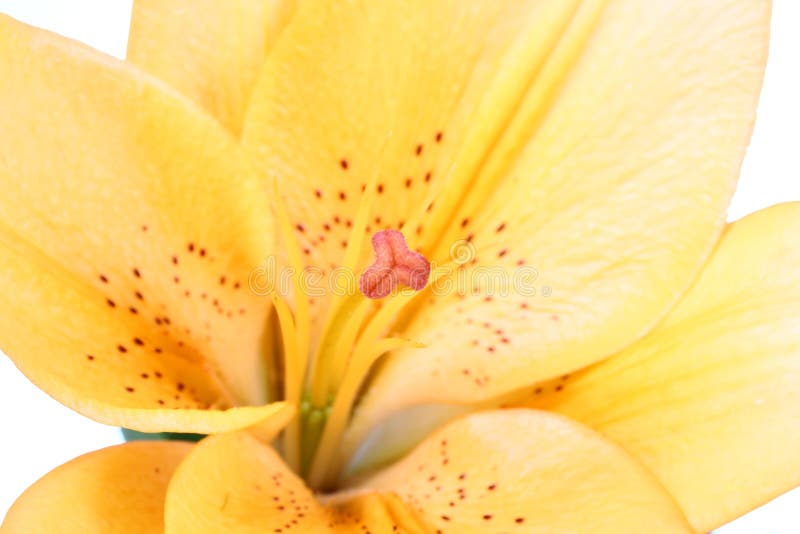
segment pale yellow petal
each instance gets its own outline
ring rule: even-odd
[[[432,432],[459,417],[477,411],[478,407],[470,405],[425,404],[416,406],[394,413],[366,432],[357,426],[349,429],[349,433],[345,437],[345,454],[341,454],[339,459],[347,463],[340,468],[339,476],[347,478],[386,465],[400,458],[416,446]],[[353,435],[360,435],[364,432],[364,438],[356,443],[351,442]]]
[[[166,533],[201,532],[373,532],[443,533],[500,532],[590,532],[633,532],[645,520],[658,532],[691,532],[679,509],[654,478],[620,448],[586,428],[558,416],[526,409],[470,415],[432,436],[400,463],[349,490],[325,496],[321,504],[272,449],[243,432],[209,437],[198,444],[173,477],[166,499]]]
[[[164,501],[169,481],[177,466],[191,449],[191,443],[173,441],[168,442],[133,442],[92,452],[66,463],[47,474],[26,490],[11,507],[2,525],[3,534],[104,534],[155,533],[164,530]]]
[[[267,199],[258,178],[234,140],[222,127],[165,85],[134,68],[81,45],[3,17],[0,21],[0,128],[4,133],[0,160],[0,346],[32,381],[67,405],[104,422],[145,430],[197,431],[240,427],[231,420],[223,424],[223,412],[208,415],[218,423],[202,423],[204,415],[191,410],[262,404],[267,400],[265,326],[270,307],[269,300],[248,290],[248,276],[269,254],[273,245],[273,227]],[[273,408],[256,408],[226,413],[242,423],[263,418]],[[151,422],[136,414],[154,409]]]
[[[359,485],[363,489],[394,492],[440,533],[521,532],[568,532],[607,533],[640,532],[644,525],[650,533],[692,532],[680,510],[652,475],[620,448],[587,428],[560,416],[529,410],[508,410],[467,416],[435,433],[400,462]]]
[[[454,203],[450,229],[438,235],[433,259],[446,258],[450,246],[467,253],[467,266],[421,301],[412,318],[406,315],[402,336],[427,344],[427,348],[399,351],[382,369],[361,408],[360,423],[368,428],[398,409],[416,404],[479,401],[589,365],[619,350],[644,334],[667,312],[700,269],[722,230],[727,206],[750,133],[767,50],[769,2],[748,0],[655,2],[611,0],[595,14],[592,2],[582,2],[540,71],[520,81],[513,108],[475,172],[468,195]],[[511,56],[502,72],[520,74],[526,64],[522,55]],[[452,173],[465,163],[455,158]],[[301,137],[315,139],[311,130]],[[438,51],[438,40],[428,48]]]
[[[697,531],[710,531],[800,484],[800,287],[796,281],[800,266],[800,203],[773,206],[731,225],[696,284],[659,327],[628,349],[604,362],[564,380],[539,386],[529,404],[557,411],[586,423],[624,446],[656,474],[681,505]]]
[[[273,450],[245,432],[210,437],[200,442],[173,477],[167,494],[165,517],[167,534],[232,532],[237,534],[273,532],[353,533],[422,532],[414,513],[390,495],[366,495],[335,505],[324,506]]]
[[[232,132],[238,135],[250,97],[263,61],[294,9],[294,0],[229,0],[222,2],[211,0],[135,0],[133,4],[127,59],[170,84],[214,116]]]
[[[341,262],[352,230],[363,189],[373,181],[377,201],[361,240],[378,229],[403,228],[413,249],[420,236],[410,219],[424,213],[433,194],[443,189],[451,166],[461,164],[460,176],[474,171],[477,163],[513,112],[514,103],[542,67],[578,7],[579,0],[552,2],[540,0],[484,2],[466,2],[459,0],[350,0],[301,3],[266,62],[245,120],[243,143],[266,172],[276,176],[307,260],[322,278],[313,282],[312,317],[318,317],[326,308],[331,271]],[[368,244],[362,247],[362,268],[371,252]],[[334,273],[343,285],[347,273]]]

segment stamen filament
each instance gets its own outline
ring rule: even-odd
[[[309,381],[311,392],[312,403],[318,405],[323,402],[324,397],[331,388],[330,380],[331,376],[329,359],[324,349],[330,348],[334,345],[326,341],[334,328],[333,322],[339,322],[339,317],[351,296],[363,297],[359,294],[354,295],[334,295],[330,305],[323,329],[322,340],[317,347],[313,358]],[[376,186],[379,172],[377,168],[368,181],[360,202],[358,211],[348,238],[344,259],[341,265],[347,272],[354,272],[367,234],[366,228],[376,195]],[[391,131],[384,141],[384,147],[391,135]]]
[[[366,299],[361,299],[352,314],[352,318],[348,325],[348,327],[341,332],[332,353],[333,357],[330,366],[331,379],[329,381],[329,386],[335,386],[341,383],[351,359],[356,340],[368,314],[373,308],[373,302]],[[329,393],[334,394],[335,390],[331,389]]]
[[[277,207],[276,211],[280,233],[285,243],[289,263],[294,272],[292,278],[294,289],[295,312],[298,352],[304,356],[308,354],[310,339],[310,325],[309,302],[303,286],[301,274],[304,268],[300,246],[293,234],[288,213],[284,204],[280,199],[276,181],[273,181]],[[299,363],[299,376],[303,377],[307,364],[307,357],[301,357]],[[296,398],[286,399],[296,404],[299,400],[299,392]]]
[[[299,365],[300,356],[297,345],[297,333],[291,311],[286,302],[273,292],[270,296],[277,315],[283,343],[284,361],[284,397],[288,399],[297,393],[294,389],[299,389],[301,378],[299,374],[300,370]],[[296,415],[288,424],[283,435],[283,442],[284,456],[288,465],[296,471],[300,466],[300,456],[299,452],[300,442],[300,431],[299,420]]]
[[[372,365],[385,353],[403,348],[420,348],[425,345],[409,340],[400,338],[386,338],[373,343],[360,343],[357,347],[343,380],[340,385],[320,440],[311,468],[308,480],[312,487],[321,487],[332,482],[332,478],[338,476],[338,472],[332,464],[336,453],[336,448],[349,418],[352,406],[359,389]]]
[[[415,298],[424,295],[424,291],[416,292],[402,290],[385,300],[383,306],[370,321],[359,337],[354,350],[350,365],[347,369],[344,380],[353,379],[352,375],[356,374],[361,367],[356,367],[356,359],[376,345],[376,340],[385,335],[388,329],[400,319],[405,308],[415,302]],[[428,288],[442,278],[451,275],[458,267],[458,263],[449,263],[439,267],[431,273]],[[329,438],[337,449],[338,460],[329,462],[336,464],[332,467],[340,471],[342,464],[341,460],[346,460],[353,451],[347,450],[340,450],[341,445],[342,430],[338,430],[338,436]],[[346,424],[352,411],[355,398],[351,398],[349,406],[341,405],[340,410],[347,409],[342,423],[332,423],[329,420],[328,425],[335,424]],[[364,371],[364,376],[356,376],[359,380],[358,388],[369,370],[369,365]],[[323,479],[323,483],[332,483],[334,475],[328,475]],[[343,381],[339,386],[339,390],[345,387]],[[315,465],[320,454],[318,449],[318,455],[315,459]],[[335,417],[340,417],[338,409]],[[374,361],[369,363],[370,367]],[[323,444],[319,443],[321,449]],[[335,476],[339,476],[337,471]]]
[[[325,425],[329,408],[317,408],[311,407],[309,412],[303,419],[302,429],[303,431],[303,438],[301,454],[301,474],[305,474],[308,470],[313,457],[315,445],[319,442],[323,427]]]
[[[334,460],[334,456],[345,427],[349,419],[358,390],[372,365],[384,353],[400,348],[415,347],[423,347],[420,344],[398,338],[386,338],[376,342],[397,318],[403,308],[423,292],[402,290],[389,298],[365,328],[357,342],[342,382],[338,384],[338,392],[331,412],[331,416],[327,422],[313,462],[309,480],[313,484],[331,484],[338,473],[339,465]],[[453,263],[442,266],[431,273],[429,284],[434,284],[439,279],[452,273],[459,266]],[[385,348],[387,341],[390,348]],[[399,343],[393,347],[391,343]]]
[[[284,337],[284,364],[285,372],[284,399],[299,407],[302,393],[302,387],[307,365],[307,355],[309,351],[310,325],[309,304],[301,280],[303,265],[300,247],[292,232],[290,220],[284,204],[281,200],[278,189],[277,180],[273,180],[273,192],[275,200],[278,229],[286,249],[290,266],[294,272],[292,278],[294,289],[295,313],[291,313],[285,301],[273,293],[272,301],[278,315]],[[289,423],[284,434],[284,454],[288,464],[296,471],[300,468],[300,448],[301,438],[299,417],[295,416]],[[291,328],[284,326],[291,324]]]
[[[310,379],[310,396],[311,404],[316,407],[323,406],[330,392],[332,360],[336,357],[335,348],[341,345],[339,341],[342,337],[349,337],[351,329],[358,331],[361,322],[352,320],[362,302],[366,300],[359,294],[347,296],[339,305],[337,313],[332,316],[332,320],[328,326],[328,330],[319,344],[317,350],[318,357],[315,361],[312,368],[312,375]],[[349,351],[346,352],[345,358],[349,357]]]
[[[340,352],[319,352],[323,354],[331,354],[331,361],[335,363],[333,369],[342,366],[345,370],[340,381],[332,382],[329,390],[312,390],[312,394],[317,393],[320,398],[314,406],[322,406],[328,391],[337,392],[331,414],[336,419],[327,421],[322,435],[328,452],[319,452],[323,444],[320,442],[313,460],[311,474],[317,478],[312,480],[327,481],[326,474],[320,472],[320,466],[332,459],[335,449],[350,415],[358,390],[375,360],[388,350],[395,350],[403,345],[383,350],[370,359],[372,351],[381,349],[383,340],[376,342],[395,319],[400,310],[421,293],[416,291],[403,290],[386,299],[383,306],[371,320],[358,338],[351,353],[341,341],[345,338],[355,337],[362,326],[361,320],[355,321],[347,320],[353,316],[361,317],[364,308],[372,302],[359,294],[345,301],[342,308],[348,307],[353,310],[350,314],[339,313],[331,324],[333,328],[323,341],[331,351],[345,349]],[[431,277],[431,282],[451,271],[446,267],[437,270]],[[341,394],[349,388],[353,388],[351,393]],[[411,343],[403,339],[403,343]],[[341,324],[341,328],[335,327]]]

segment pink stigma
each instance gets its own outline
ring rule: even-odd
[[[424,256],[409,249],[402,232],[391,229],[387,229],[375,233],[372,238],[372,243],[376,256],[375,262],[362,273],[359,282],[360,290],[367,298],[378,299],[388,296],[398,284],[402,284],[416,291],[423,289],[427,284],[430,273],[430,264]]]

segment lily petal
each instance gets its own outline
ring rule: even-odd
[[[579,0],[556,2],[537,1],[465,2],[457,0],[393,0],[385,1],[310,2],[298,5],[295,15],[267,59],[244,123],[243,142],[266,172],[276,176],[308,263],[316,267],[321,278],[314,289],[327,291],[331,271],[341,263],[347,245],[355,236],[350,235],[366,185],[378,200],[366,226],[367,234],[385,228],[404,229],[413,249],[419,241],[416,226],[406,227],[412,217],[423,215],[434,193],[443,189],[450,166],[461,164],[460,177],[475,171],[478,162],[514,111],[514,104],[545,62],[576,10]],[[323,296],[312,299],[312,318],[324,312],[327,300]],[[362,267],[366,267],[372,251],[362,246]],[[469,189],[458,186],[446,194]]]
[[[361,527],[369,527],[372,532],[393,532],[392,525],[401,525],[406,532],[421,532],[408,527],[414,527],[413,514],[390,496],[371,495],[358,497],[338,506],[324,506],[294,473],[284,463],[276,451],[243,432],[208,437],[199,443],[175,474],[167,492],[165,516],[167,534],[191,532],[232,532],[238,534],[272,532],[364,532]]]
[[[107,448],[81,456],[55,469],[36,482],[19,497],[9,511],[2,525],[2,532],[10,534],[50,534],[54,532],[69,534],[149,532],[161,532],[164,527],[164,501],[169,481],[175,469],[192,447],[190,443],[174,441],[170,442],[134,442]]]
[[[651,474],[620,448],[585,427],[560,416],[529,410],[478,413],[459,420],[432,435],[404,459],[358,487],[366,489],[395,492],[426,520],[443,532],[636,532],[645,524],[654,532],[691,532],[680,510]]]
[[[537,528],[568,531],[605,532],[633,531],[645,521],[659,532],[690,532],[682,513],[655,479],[620,448],[584,427],[556,415],[528,410],[483,413],[460,420],[431,437],[403,461],[352,490],[327,497],[324,506],[283,463],[275,451],[243,432],[209,437],[200,443],[176,472],[168,490],[165,511],[167,532],[270,532],[281,529],[314,532],[396,532],[442,532],[531,531]],[[580,510],[580,514],[565,513],[565,510]],[[514,439],[509,439],[509,428],[514,430]]]
[[[648,331],[674,304],[702,266],[724,226],[724,215],[751,130],[767,50],[769,2],[748,0],[657,2],[611,0],[577,39],[592,2],[583,2],[538,76],[528,84],[478,172],[472,190],[452,217],[455,228],[443,233],[436,258],[453,245],[454,256],[466,252],[465,267],[421,302],[402,336],[425,343],[428,348],[399,351],[382,367],[358,414],[367,428],[392,412],[415,404],[480,401],[581,368],[615,353]],[[527,63],[510,62],[511,71]]]
[[[135,0],[133,5],[127,59],[173,86],[213,115],[234,134],[239,134],[250,95],[265,57],[294,9],[294,0],[236,0],[221,2],[210,0],[195,1],[183,0]]]
[[[0,16],[0,102],[4,103],[0,124],[5,140],[0,146],[0,335],[2,348],[34,383],[62,402],[93,418],[143,431],[201,432],[203,414],[168,415],[164,410],[220,408],[266,403],[264,331],[271,303],[248,289],[248,277],[273,247],[273,228],[268,202],[258,178],[233,139],[220,125],[165,85],[134,68],[71,41]],[[152,422],[125,414],[154,409]]]
[[[673,312],[650,334],[618,355],[573,376],[542,387],[529,404],[564,413],[587,424],[624,446],[650,468],[679,502],[697,531],[710,531],[800,484],[800,303],[797,275],[800,270],[800,202],[771,207],[732,224],[697,282]]]

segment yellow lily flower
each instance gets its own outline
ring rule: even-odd
[[[791,278],[799,263],[800,205],[777,205],[726,227],[725,212],[750,133],[767,51],[769,1],[647,2],[636,0],[497,1],[193,2],[135,2],[128,62],[119,62],[74,42],[0,18],[0,101],[2,205],[0,212],[0,346],[43,391],[94,420],[142,431],[215,434],[197,443],[135,442],[94,452],[59,467],[29,488],[8,512],[3,532],[639,532],[701,532],[717,527],[800,483],[800,432],[789,423],[800,419],[800,291]],[[340,291],[316,291],[370,271],[375,258],[415,290],[381,291],[372,282]],[[261,286],[271,268],[292,274],[288,296],[276,285]],[[425,288],[404,270],[433,265]],[[492,288],[487,273],[515,283]]]

